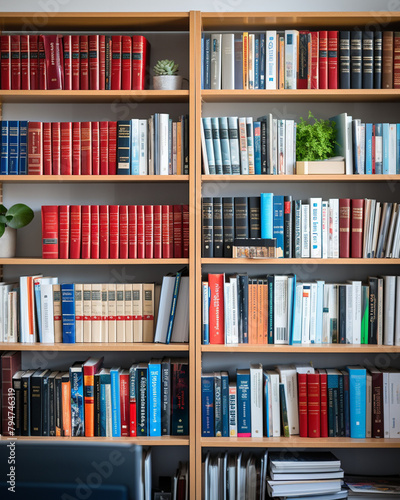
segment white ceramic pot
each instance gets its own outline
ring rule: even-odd
[[[0,258],[12,258],[16,256],[16,246],[17,230],[9,227],[6,227],[3,235],[0,239]]]
[[[182,76],[176,75],[162,75],[158,76],[153,76],[153,86],[154,90],[180,90],[182,86]]]

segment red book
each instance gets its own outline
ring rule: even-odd
[[[72,35],[71,40],[71,58],[72,80],[72,90],[80,90],[80,39],[79,35]]]
[[[298,389],[299,421],[299,433],[300,437],[308,437],[308,430],[307,407],[307,373],[297,373],[298,381]]]
[[[350,258],[350,198],[345,199],[339,199],[339,258]]]
[[[376,152],[375,154],[376,148],[376,137],[375,124],[373,124],[372,127],[372,149],[371,153],[372,159],[372,174],[375,174],[376,164]]]
[[[109,161],[108,154],[109,156],[108,145],[108,141],[109,123],[104,121],[99,123],[100,143],[100,175],[108,175],[108,167]]]
[[[154,257],[154,243],[153,239],[154,221],[154,205],[145,205],[144,210],[144,220],[145,242],[145,258],[150,259]]]
[[[92,122],[82,122],[81,125],[81,175],[92,175]]]
[[[321,418],[320,401],[320,381],[318,373],[308,373],[307,376],[307,398],[308,420],[308,437],[313,438],[320,438],[320,422]]]
[[[149,44],[145,37],[140,35],[133,35],[132,38],[132,90],[145,90],[146,86],[146,77],[148,77],[148,66],[149,48]]]
[[[119,258],[124,259],[128,259],[128,241],[129,243],[128,234],[128,205],[120,205],[119,208]]]
[[[210,344],[224,344],[224,290],[225,274],[208,274],[208,282],[210,290],[209,322]]]
[[[100,255],[99,234],[100,234],[99,225],[99,205],[91,205],[91,220],[90,233],[91,239],[90,244],[91,242],[91,250],[90,254],[92,259],[98,259]]]
[[[130,391],[129,407],[130,419],[130,426],[129,432],[130,430],[130,436],[133,437],[137,436],[137,408],[136,395],[136,391]]]
[[[46,90],[47,88],[47,79],[46,58],[44,46],[44,40],[43,35],[39,35],[38,38],[38,53],[39,75],[39,89],[42,90]]]
[[[374,367],[369,369],[372,376],[372,437],[376,438],[380,438],[384,437],[384,429],[383,396],[383,372],[379,369]]]
[[[52,175],[61,175],[61,126],[60,122],[51,122],[52,134]]]
[[[84,388],[84,408],[85,430],[85,437],[94,437],[95,410],[94,383],[95,374],[100,371],[104,358],[90,358],[83,364]]]
[[[328,31],[328,89],[338,89],[338,31]]]
[[[145,218],[144,205],[137,205],[137,259],[141,259],[145,258]]]
[[[61,154],[60,158],[61,168],[61,175],[72,175],[72,122],[61,122],[60,131],[60,148]]]
[[[29,46],[30,68],[30,89],[35,90],[39,89],[39,65],[38,42],[38,35],[29,35]]]
[[[91,240],[90,236],[91,222],[91,205],[82,205],[81,216],[81,235],[82,233],[81,240],[82,241],[81,248],[81,259],[87,259],[91,258]]]
[[[89,67],[88,54],[89,50],[88,39],[88,35],[80,35],[80,90],[89,90]]]
[[[136,259],[137,257],[137,205],[129,205],[128,208],[128,253],[129,259]]]
[[[52,141],[51,122],[44,122],[43,125],[43,171],[44,175],[52,175]]]
[[[328,31],[319,31],[319,89],[328,89]]]
[[[350,246],[351,250],[351,258],[362,258],[363,242],[363,236],[364,214],[364,199],[351,199],[351,242]]]
[[[400,87],[400,35],[398,32],[394,32],[394,37],[393,66],[393,88],[395,89],[399,89]]]
[[[183,205],[182,208],[182,229],[183,249],[183,258],[189,258],[189,205]]]
[[[158,259],[162,257],[162,205],[153,205],[153,238],[154,258]]]
[[[327,383],[327,377],[326,370],[322,369],[317,370],[320,377],[320,437],[328,437],[328,404]]]
[[[123,370],[120,374],[120,405],[121,427],[121,437],[128,437],[129,435],[130,406],[129,401],[129,374],[128,370]]]
[[[73,122],[72,125],[72,175],[81,175],[81,122]]]
[[[112,51],[111,74],[111,90],[121,90],[121,64],[122,42],[122,35],[112,35]]]
[[[21,90],[30,90],[30,52],[29,35],[20,35],[20,46],[21,68]]]
[[[100,135],[99,122],[92,122],[92,175],[100,175]]]
[[[12,379],[17,371],[21,370],[21,351],[7,351],[1,354],[1,370],[2,392],[1,408],[2,408],[1,416],[2,420],[2,434],[6,436],[13,436],[15,427],[10,429],[10,421],[15,425],[15,420],[11,420],[10,413],[10,403],[9,394],[15,396],[13,389]],[[15,405],[15,398],[14,400],[13,399]]]
[[[108,122],[108,175],[116,175],[117,171],[117,121]]]
[[[105,90],[105,56],[106,50],[105,35],[99,35],[99,89],[101,90]]]
[[[109,208],[109,251],[111,259],[118,259],[119,257],[119,205],[110,205]]]
[[[171,214],[173,215],[172,207],[169,205],[162,205],[162,258],[173,258],[173,232],[170,225]]]
[[[182,242],[182,205],[173,205],[173,235],[174,247],[173,258],[182,258]]]
[[[121,86],[122,90],[132,90],[132,38],[129,36],[122,36],[122,56],[121,69],[122,73],[121,82]]]
[[[42,226],[42,259],[59,259],[59,218],[58,214],[59,210],[58,206],[41,206]]]
[[[99,205],[99,249],[100,247],[99,258],[102,259],[109,259],[109,205]]]
[[[89,47],[89,86],[90,90],[99,90],[99,35],[89,35],[88,39]]]
[[[12,86],[11,85],[11,35],[1,35],[0,38],[1,62],[1,88],[4,90],[11,90]]]
[[[52,90],[62,90],[62,73],[61,60],[59,40],[57,35],[43,35],[44,48],[45,52],[46,67],[47,83],[47,89]]]
[[[70,205],[59,206],[59,259],[68,259],[69,257],[70,228]]]
[[[21,90],[21,64],[20,41],[20,35],[11,35],[11,86],[12,90]]]
[[[42,148],[43,126],[43,122],[28,122],[28,134],[27,141],[28,147],[27,151],[28,163],[28,175],[43,175],[43,153]]]
[[[70,259],[81,259],[81,219],[82,207],[79,205],[71,205],[70,208]]]
[[[72,50],[71,52],[72,46],[72,35],[65,35],[63,38],[63,43],[64,51],[63,49],[64,61],[64,90],[72,90]]]

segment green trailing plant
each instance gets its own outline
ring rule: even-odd
[[[24,204],[16,204],[7,209],[4,205],[0,204],[0,237],[3,235],[7,226],[15,229],[19,229],[27,225],[31,222],[34,217],[34,213],[31,208]]]
[[[163,60],[159,60],[154,67],[154,72],[155,76],[163,76],[165,75],[176,76],[178,72],[179,66],[179,64],[177,64],[172,60],[165,59]]]
[[[297,123],[296,140],[296,161],[305,161],[324,160],[333,156],[334,148],[336,144],[336,132],[335,123],[328,120],[318,119],[314,117],[310,110],[307,121],[300,117],[300,123]]]

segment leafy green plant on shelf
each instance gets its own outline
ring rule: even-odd
[[[162,60],[159,60],[154,67],[154,73],[156,76],[167,75],[177,75],[179,67],[180,66],[173,61],[175,60],[171,60],[166,59]]]
[[[153,69],[154,74],[153,79],[153,86],[154,90],[180,90],[182,86],[182,76],[178,75],[179,65],[174,60],[165,59],[157,61],[157,62]]]
[[[324,160],[333,156],[334,152],[334,148],[336,144],[336,132],[335,123],[328,120],[318,119],[314,117],[310,110],[306,121],[301,116],[299,124],[297,122],[296,139],[296,161],[307,161]]]
[[[8,210],[4,205],[0,204],[0,236],[1,238],[5,232],[7,226],[13,229],[19,229],[27,225],[31,222],[34,217],[34,213],[32,209],[26,205],[21,203],[13,205]]]

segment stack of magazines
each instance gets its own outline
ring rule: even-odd
[[[400,498],[400,477],[374,477],[352,476],[345,476],[345,483],[348,489],[348,498],[356,500],[388,500],[398,498]]]

